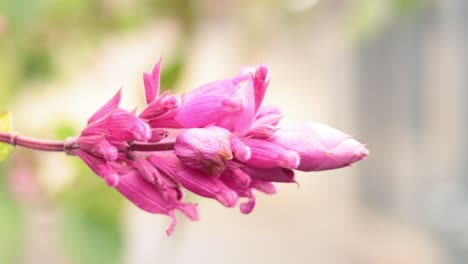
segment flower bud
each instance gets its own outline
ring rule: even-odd
[[[322,124],[316,123],[302,124],[287,126],[278,130],[270,140],[273,143],[277,144],[283,148],[297,152],[300,156],[300,163],[297,169],[304,171],[317,171],[335,169],[347,166],[366,157],[369,153],[365,146],[354,139],[350,136],[340,131]]]
[[[199,170],[209,175],[218,176],[223,173],[227,166],[227,162],[233,158],[230,139],[230,132],[224,128],[216,127],[209,127],[205,128],[195,128],[189,129],[183,132],[177,137],[175,145],[175,153],[180,160],[188,167]]]

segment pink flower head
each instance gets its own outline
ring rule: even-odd
[[[160,59],[151,72],[143,75],[147,105],[140,114],[119,108],[120,91],[90,118],[87,126],[76,140],[78,148],[75,152],[93,171],[104,179],[107,184],[115,188],[138,207],[148,212],[169,215],[173,220],[166,233],[171,234],[177,221],[174,211],[178,210],[193,220],[199,220],[196,205],[182,202],[185,189],[197,195],[213,199],[227,207],[235,207],[240,199],[240,211],[248,215],[256,205],[255,192],[270,194],[278,193],[275,183],[296,183],[294,170],[315,171],[340,168],[361,160],[369,154],[366,148],[347,134],[321,124],[304,124],[288,126],[278,126],[282,115],[279,107],[263,107],[262,102],[269,83],[269,69],[265,66],[245,67],[234,77],[206,84],[186,93],[181,97],[167,93],[159,94],[161,63]]]

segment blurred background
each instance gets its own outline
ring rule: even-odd
[[[227,209],[212,201],[189,196],[189,200],[199,203],[202,221],[194,223],[182,217],[173,235],[166,238],[165,231],[170,221],[167,217],[143,212],[124,199],[75,158],[61,154],[33,152],[19,148],[0,167],[0,263],[325,263],[329,264],[422,263],[466,263],[468,259],[468,185],[466,156],[468,151],[468,108],[464,102],[468,97],[468,2],[464,0],[188,0],[165,1],[161,0],[0,0],[0,110],[12,110],[15,130],[24,135],[55,139],[77,135],[89,116],[123,85],[124,89],[124,107],[143,106],[142,71],[149,71],[161,55],[163,59],[162,88],[182,92],[209,81],[230,77],[243,65],[265,63],[271,68],[271,81],[265,104],[280,105],[286,114],[283,123],[315,121],[325,123],[354,135],[371,149],[370,158],[351,167],[329,172],[298,174],[299,185],[281,185],[279,194],[274,196],[259,195],[256,209],[247,217],[235,209]]]

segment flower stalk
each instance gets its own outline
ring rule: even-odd
[[[69,140],[62,141],[56,140],[50,140],[40,139],[29,137],[19,135],[15,133],[8,133],[0,132],[0,142],[6,143],[15,146],[20,146],[25,148],[37,150],[41,151],[56,152],[65,152],[68,154],[74,155],[73,150],[80,149],[74,137]],[[174,142],[155,143],[141,142],[133,142],[129,144],[128,151],[132,151],[149,152],[159,151],[174,150]]]

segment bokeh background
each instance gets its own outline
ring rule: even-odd
[[[120,87],[124,86],[124,107],[143,105],[142,71],[149,71],[160,56],[164,57],[162,86],[180,93],[206,82],[231,76],[243,65],[265,63],[271,68],[271,82],[265,103],[280,105],[286,114],[283,123],[315,121],[326,123],[352,134],[369,146],[372,155],[366,160],[346,169],[297,175],[300,185],[281,185],[279,194],[274,196],[258,195],[257,208],[247,217],[235,209],[227,209],[212,201],[189,196],[189,200],[199,202],[202,220],[194,223],[182,218],[172,237],[166,237],[167,217],[145,213],[126,201],[114,190],[108,187],[76,158],[54,153],[40,153],[18,148],[8,160],[0,165],[0,263],[325,263],[329,264],[422,263],[468,263],[468,182],[467,178],[468,92],[468,2],[463,0],[199,0],[0,0],[0,110],[12,110],[15,131],[28,136],[56,139],[77,135],[89,116]]]

